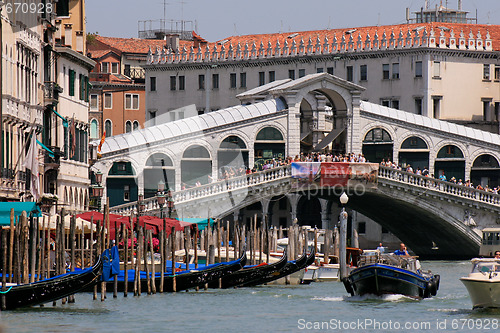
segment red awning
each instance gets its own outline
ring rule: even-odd
[[[141,226],[148,230],[152,230],[153,234],[158,234],[163,228],[164,223],[162,218],[151,216],[139,216],[139,226]],[[110,226],[110,235],[111,239],[115,239],[115,230],[117,227],[119,230],[122,224],[126,226],[126,228],[130,229],[130,217],[114,214],[109,214]],[[182,231],[186,225],[193,229],[195,224],[170,218],[165,218],[166,231],[167,237],[171,232],[171,228],[174,227],[176,231]],[[103,222],[104,214],[96,211],[91,211],[76,215],[78,217],[87,221],[91,221],[92,217],[95,224],[99,221]],[[133,221],[134,228],[138,218],[134,218]]]

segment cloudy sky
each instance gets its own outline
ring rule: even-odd
[[[342,28],[364,26],[398,24],[406,23],[406,7],[410,8],[410,12],[418,11],[424,4],[426,0],[250,0],[99,0],[86,0],[86,11],[87,31],[105,36],[118,37],[138,37],[138,21],[157,20],[161,19],[190,21],[186,28],[196,30],[198,34],[211,42],[220,40],[233,35],[240,35]],[[470,12],[469,17],[475,19],[477,13],[478,23],[500,25],[500,0],[462,0],[463,9]],[[429,6],[433,8],[440,4],[456,10],[458,0],[429,0]]]

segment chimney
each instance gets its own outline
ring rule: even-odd
[[[172,50],[176,50],[179,49],[179,35],[175,34],[168,34],[170,35],[165,35],[165,40],[167,49],[169,46]]]
[[[458,0],[458,11],[462,11],[462,0]]]

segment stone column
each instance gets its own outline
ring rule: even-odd
[[[328,229],[329,225],[329,214],[328,210],[329,206],[329,200],[320,198],[317,200],[319,200],[321,207],[321,228],[324,229]]]
[[[264,198],[260,201],[262,208],[262,221],[264,221],[266,220],[266,216],[269,216],[269,210],[270,198]]]
[[[348,136],[347,134],[348,141],[347,145],[348,145],[347,153],[353,152],[353,153],[357,154],[361,153],[362,149],[362,144],[360,136],[361,119],[360,118],[360,105],[361,101],[360,97],[361,91],[351,91],[352,99],[352,103],[351,110],[348,110]]]
[[[294,223],[293,222],[296,218],[297,220],[297,209],[298,203],[301,197],[301,195],[299,194],[293,193],[285,195],[289,198],[291,210],[290,217],[291,215],[291,221],[290,225]]]
[[[240,225],[240,210],[238,209],[233,212],[233,221],[235,226],[238,225]]]
[[[295,156],[300,154],[300,102],[293,104],[289,102],[288,118],[287,123],[286,148],[286,156]]]

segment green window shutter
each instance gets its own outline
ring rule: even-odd
[[[75,71],[71,70],[69,72],[69,94],[70,96],[74,96],[75,94]]]
[[[83,80],[83,75],[81,74],[79,74],[79,99],[82,100],[83,100],[83,91],[84,87]]]
[[[85,78],[85,102],[89,102],[89,96],[90,86],[89,79],[86,75]]]

